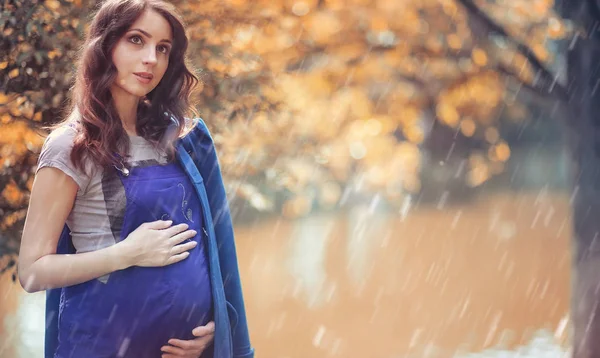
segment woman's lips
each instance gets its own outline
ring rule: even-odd
[[[149,78],[145,76],[139,74],[135,74],[134,72],[134,74],[138,80],[139,81],[144,84],[148,84],[150,83],[152,79],[151,77]]]

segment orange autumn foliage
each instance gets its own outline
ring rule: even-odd
[[[369,195],[379,193],[395,206],[404,195],[422,190],[421,176],[427,165],[423,154],[430,150],[427,138],[433,122],[458,129],[463,137],[478,138],[488,145],[488,151],[471,159],[464,180],[468,185],[477,186],[499,173],[510,156],[510,146],[499,137],[499,110],[506,104],[507,82],[499,67],[510,70],[522,81],[533,81],[534,74],[526,59],[505,42],[472,31],[466,10],[454,0],[302,0],[294,1],[260,0],[209,0],[201,1],[174,1],[188,23],[191,62],[200,69],[202,82],[195,96],[197,107],[213,131],[228,188],[260,211],[277,210],[292,217],[304,214],[315,204],[328,208],[339,204],[347,187]],[[59,30],[41,52],[29,46],[18,29],[4,29],[4,35],[14,39],[14,51],[0,55],[0,67],[14,86],[0,97],[0,162],[3,217],[16,210],[23,210],[21,197],[14,193],[15,187],[26,192],[42,140],[31,128],[55,120],[65,99],[74,45],[85,27],[84,14],[93,1],[71,2],[71,7],[59,6],[55,0],[34,13],[40,20],[39,28],[29,28],[30,33],[41,33],[48,25]],[[498,2],[477,1],[480,7],[517,39],[528,45],[541,60],[550,64],[554,59],[548,47],[550,41],[568,36],[570,27],[556,15],[549,0],[521,0]],[[49,88],[28,88],[23,78],[34,77],[46,81],[53,71],[60,74]],[[507,114],[522,119],[527,114],[518,103]],[[282,206],[275,206],[274,192],[285,197]],[[19,64],[24,55],[26,66]]]

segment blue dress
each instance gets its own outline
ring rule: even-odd
[[[186,223],[199,233],[193,238],[198,244],[183,261],[163,267],[132,267],[111,273],[105,283],[97,279],[63,288],[61,298],[58,321],[58,345],[54,358],[84,357],[89,358],[157,358],[161,356],[160,348],[172,338],[187,340],[193,339],[192,330],[213,320],[213,304],[206,245],[207,233],[204,228],[201,204],[190,180],[178,161],[167,164],[132,168],[128,176],[115,169],[125,189],[126,208],[120,237],[122,241],[142,223],[160,220],[173,220],[173,224]],[[213,356],[210,348],[203,356]]]

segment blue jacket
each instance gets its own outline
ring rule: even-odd
[[[191,132],[176,142],[177,158],[194,185],[203,207],[203,216],[208,233],[208,251],[214,308],[215,334],[213,346],[215,358],[254,358],[254,350],[250,343],[244,303],[235,247],[233,226],[220,168],[213,140],[207,127],[202,119],[194,119],[196,125]],[[46,290],[46,311],[45,358],[53,358],[58,344],[58,314],[61,301],[61,288]],[[70,231],[65,224],[58,243],[57,254],[75,253],[70,238]]]

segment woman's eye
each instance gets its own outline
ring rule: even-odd
[[[135,44],[141,44],[142,42],[142,40],[140,36],[137,35],[133,35],[135,36],[130,37],[129,41]]]
[[[170,49],[168,46],[160,45],[162,46],[158,46],[159,53],[160,52],[165,54],[169,53]]]

